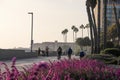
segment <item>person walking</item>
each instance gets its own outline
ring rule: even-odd
[[[80,59],[84,57],[85,56],[85,52],[83,51],[81,51],[79,55]]]
[[[71,48],[71,46],[68,50],[68,58],[71,59],[72,52],[73,52]]]
[[[49,55],[49,49],[47,45],[46,47],[46,52],[47,58]]]
[[[58,61],[61,57],[62,53],[62,48],[59,46],[57,50],[58,56]]]
[[[40,55],[41,50],[39,46],[38,51],[38,56],[40,56]]]

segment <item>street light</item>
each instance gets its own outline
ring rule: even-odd
[[[33,43],[33,12],[28,12],[29,15],[30,13],[32,18],[31,19],[31,51],[32,53]]]

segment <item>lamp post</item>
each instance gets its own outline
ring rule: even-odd
[[[31,14],[31,51],[32,53],[33,43],[33,12],[28,12],[28,14]]]

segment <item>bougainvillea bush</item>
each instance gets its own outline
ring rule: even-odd
[[[101,62],[95,61],[97,60],[84,59],[78,60],[80,59],[65,59],[57,61],[54,61],[50,62],[52,61],[46,62],[42,61],[38,63],[34,64],[31,66],[23,67],[23,70],[18,70],[15,65],[16,58],[13,58],[11,68],[7,68],[9,67],[4,63],[2,63],[2,61],[0,66],[4,65],[5,70],[4,71],[0,71],[0,80],[120,80],[120,70],[119,68],[115,68],[108,66]]]

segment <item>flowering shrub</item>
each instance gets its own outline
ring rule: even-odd
[[[5,70],[4,71],[0,71],[0,80],[120,80],[120,69],[118,68],[109,67],[104,64],[104,63],[96,61],[97,60],[81,59],[82,60],[76,59],[70,59],[72,60],[64,59],[59,61],[55,61],[51,62],[52,61],[48,62],[50,63],[42,61],[38,63],[32,65],[32,67],[23,67],[23,71],[19,70],[15,67],[15,64],[16,58],[13,58],[11,68],[7,68],[9,67],[4,63],[1,62],[0,66],[4,65]]]

